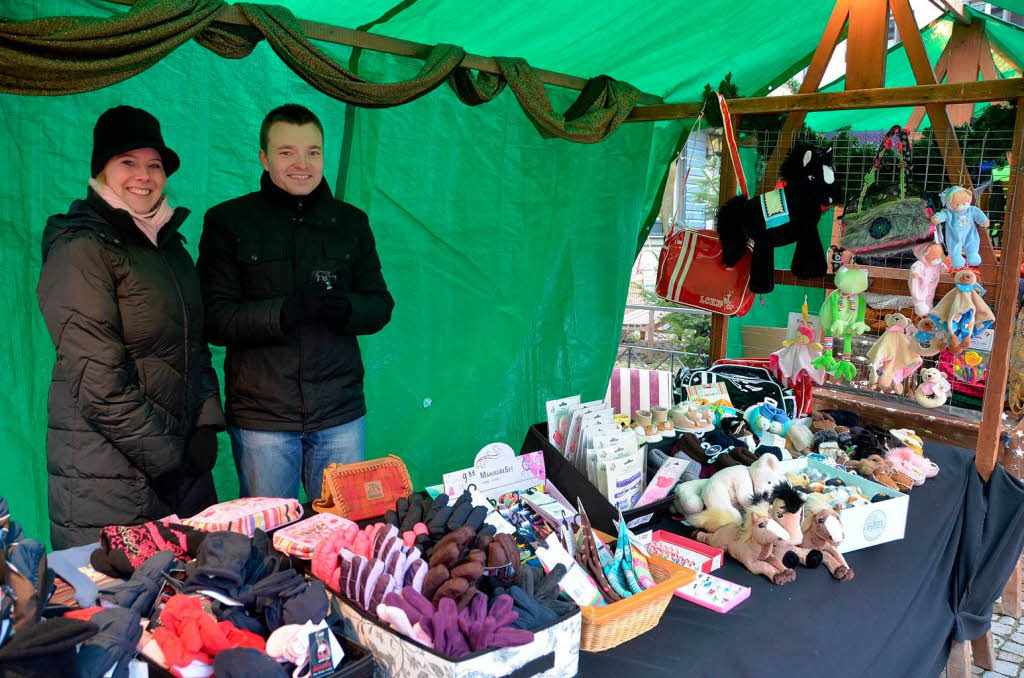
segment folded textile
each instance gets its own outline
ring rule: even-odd
[[[174,553],[175,558],[184,561],[190,560],[196,553],[205,537],[203,533],[183,525],[158,521],[152,521],[140,525],[120,526],[109,526],[101,529],[99,547],[90,555],[90,561],[94,569],[115,578],[127,579],[132,575],[136,568],[159,551],[168,550]]]
[[[267,655],[252,648],[236,648],[221,652],[216,658],[213,665],[213,671],[217,678],[288,678],[288,674],[279,663]]]
[[[78,678],[103,678],[110,671],[109,678],[127,678],[129,674],[129,664],[136,654],[137,645],[142,635],[141,617],[137,612],[123,608],[113,608],[97,612],[90,621],[100,629],[96,634],[81,645],[78,655]]]
[[[54,572],[48,567],[45,546],[35,539],[22,539],[7,546],[6,557],[7,565],[4,569],[4,581],[0,583],[9,588],[14,599],[13,612],[13,628],[17,632],[29,625],[37,623],[41,619],[42,611],[54,590]]]
[[[331,513],[318,513],[314,515],[276,531],[273,538],[273,546],[283,553],[307,560],[311,559],[318,543],[331,532],[337,529],[344,529],[350,525],[355,526],[350,520]]]
[[[55,573],[69,584],[74,590],[75,599],[80,607],[86,608],[94,605],[100,590],[89,576],[82,572],[80,568],[90,567],[90,555],[100,545],[96,542],[92,544],[51,552],[48,557],[48,563]]]
[[[281,627],[274,631],[267,640],[266,647],[266,654],[278,662],[293,664],[297,666],[296,673],[306,673],[302,670],[309,662],[310,635],[318,630],[330,628],[322,619],[319,623],[290,624]],[[334,667],[338,666],[344,657],[344,651],[331,631],[327,635],[332,655],[332,660]],[[255,674],[233,674],[250,676]]]
[[[99,596],[100,602],[130,609],[143,616],[148,616],[163,585],[163,574],[172,570],[178,564],[172,551],[160,551],[139,565],[128,581],[104,589]]]
[[[213,589],[233,598],[237,596],[245,584],[247,567],[253,547],[250,538],[237,532],[221,531],[208,534],[198,550],[195,560],[188,564],[186,570],[188,574],[184,587],[184,592],[193,592],[204,589]]]
[[[0,676],[7,678],[39,678],[43,676],[75,676],[77,672],[77,661],[76,646],[94,636],[99,630],[95,624],[75,619],[55,618],[29,625],[10,638],[0,649]]]
[[[226,531],[233,531],[252,537],[257,530],[269,531],[297,521],[303,514],[302,506],[296,499],[286,498],[248,497],[224,502],[211,506],[190,518],[183,520],[182,523],[207,532]]]

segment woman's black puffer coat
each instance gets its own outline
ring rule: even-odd
[[[177,230],[189,212],[178,207],[169,223],[160,230],[156,247],[139,229],[127,212],[113,209],[90,188],[88,198],[73,202],[68,213],[49,218],[42,240],[43,266],[37,290],[38,302],[57,352],[48,399],[47,465],[52,548],[56,550],[97,541],[99,527],[140,523],[176,513],[184,519],[217,500],[210,472],[194,476],[185,471],[185,444],[197,425],[224,426],[217,380],[203,335],[203,309],[196,270]]]

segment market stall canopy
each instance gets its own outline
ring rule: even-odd
[[[989,53],[1000,78],[1020,76],[1018,54],[1024,54],[1024,29],[982,13],[968,6],[964,6],[964,14],[973,22],[980,22],[989,45]],[[913,111],[913,107],[854,111],[835,111],[810,113],[805,122],[810,128],[820,132],[829,132],[846,127],[855,131],[869,131],[884,130],[895,124],[906,124]],[[956,23],[951,15],[947,14],[922,27],[921,34],[929,59],[934,68],[950,41]],[[887,51],[885,87],[903,87],[917,84],[904,46],[901,41]],[[821,92],[833,92],[845,90],[846,78],[841,77],[820,88]],[[980,113],[988,103],[975,104],[975,112]],[[926,113],[921,128],[929,127]]]

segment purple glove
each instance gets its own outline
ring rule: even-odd
[[[384,571],[384,564],[378,560],[374,560],[372,565],[367,565],[364,569],[365,577],[361,579],[357,595],[356,602],[362,606],[364,610],[371,611],[375,609],[375,605],[371,606],[370,601],[379,580]]]
[[[386,594],[393,589],[394,585],[391,575],[384,573],[379,576],[373,587],[368,589],[368,598],[367,611],[373,611],[382,602]]]
[[[443,598],[439,603],[437,612],[433,618],[433,637],[435,649],[451,657],[461,657],[470,653],[469,645],[459,628],[457,607],[455,601],[449,598]]]
[[[392,525],[388,525],[377,532],[371,545],[371,554],[377,556],[380,552],[386,542],[390,539],[397,538],[399,533],[398,528]]]
[[[404,587],[401,592],[401,596],[407,605],[415,609],[420,618],[431,618],[436,614],[436,609],[429,599],[411,587]],[[414,620],[410,614],[410,619],[414,624],[419,620]]]
[[[534,637],[533,632],[513,628],[511,624],[518,618],[518,614],[513,610],[514,602],[511,596],[502,593],[494,602],[488,615],[488,619],[493,621],[485,630],[485,647],[492,648],[520,646],[532,642]]]
[[[363,577],[364,570],[367,570],[367,560],[362,556],[358,555],[354,555],[351,561],[351,566],[344,583],[346,597],[350,600],[354,601],[358,599],[359,582]]]
[[[417,592],[422,592],[424,581],[429,568],[426,562],[419,558],[408,565],[405,573],[403,582],[405,586],[411,586]]]

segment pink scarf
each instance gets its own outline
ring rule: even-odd
[[[141,232],[155,245],[157,244],[157,236],[162,227],[167,224],[173,215],[173,210],[168,203],[166,196],[162,196],[151,212],[144,214],[134,212],[117,194],[114,190],[107,185],[91,178],[88,185],[112,208],[126,211],[131,217]]]

